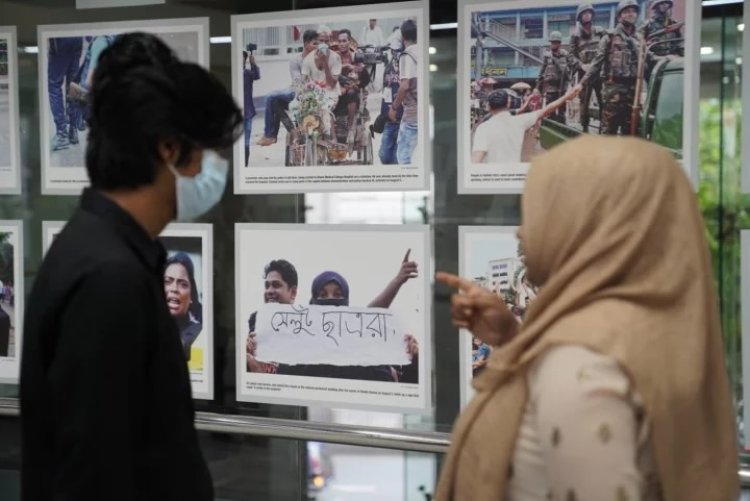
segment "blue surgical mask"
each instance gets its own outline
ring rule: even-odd
[[[222,196],[226,185],[228,169],[228,162],[212,150],[204,150],[201,170],[195,177],[181,176],[174,166],[168,165],[176,179],[177,216],[175,221],[182,222],[189,222],[209,211],[212,207],[218,203]]]

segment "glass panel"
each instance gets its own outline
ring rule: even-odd
[[[228,190],[219,206],[201,220],[214,225],[215,399],[195,402],[199,410],[382,427],[449,432],[459,409],[459,339],[449,320],[448,295],[439,288],[434,297],[432,341],[435,405],[429,412],[401,414],[350,411],[338,409],[242,403],[235,401],[234,222],[384,224],[431,223],[434,240],[433,261],[424,266],[424,274],[436,269],[458,272],[458,225],[516,225],[520,222],[519,196],[460,196],[456,194],[456,30],[432,31],[430,63],[436,68],[431,74],[433,191],[401,193],[348,193],[236,196]],[[209,433],[201,433],[201,440],[210,463],[220,499],[251,499],[298,500],[314,493],[320,499],[427,499],[434,489],[438,456]],[[739,230],[750,228],[747,197],[739,193],[741,65],[741,4],[703,10],[702,44],[714,50],[702,58],[700,101],[700,201],[709,237],[720,294],[729,374],[741,413],[742,399],[739,273]],[[318,7],[321,2],[288,0],[262,6],[249,2],[244,8],[231,1],[173,0],[162,6],[77,11],[69,1],[39,0],[32,2],[0,0],[0,24],[18,26],[21,132],[24,195],[0,197],[0,218],[25,220],[25,275],[28,292],[42,259],[41,221],[67,219],[77,207],[77,197],[40,196],[39,105],[36,45],[36,25],[205,16],[211,17],[211,36],[229,36],[229,15],[251,11]],[[492,18],[493,32],[516,41],[529,40],[521,47],[539,57],[550,30],[560,30],[566,38],[573,24],[570,9],[548,19],[541,13],[527,16]],[[14,499],[20,451],[17,419],[0,419],[0,499]],[[265,55],[283,57],[300,49],[291,34],[269,28],[243,43],[265,43]],[[525,57],[498,46],[485,51],[488,65],[500,73],[510,67],[526,66]],[[211,43],[211,70],[230,86],[231,56],[229,43]],[[674,102],[660,101],[655,113],[654,135],[666,134],[661,122],[675,118]],[[594,24],[607,28],[612,24],[614,2],[596,9]],[[439,8],[433,1],[433,19],[455,21],[455,5]],[[371,468],[393,482],[381,485],[380,478],[360,478]],[[0,386],[1,396],[17,396],[17,386]],[[0,47],[0,76],[3,62]]]

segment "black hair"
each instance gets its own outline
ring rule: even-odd
[[[159,161],[158,144],[164,140],[176,140],[179,147],[177,166],[183,166],[193,148],[221,149],[230,147],[241,133],[242,114],[228,91],[218,79],[197,64],[181,62],[172,50],[156,36],[144,33],[128,33],[119,36],[101,55],[94,73],[91,91],[91,112],[88,120],[89,132],[86,154],[86,167],[93,188],[106,190],[131,189],[154,182]]]
[[[164,272],[171,264],[179,264],[184,267],[188,275],[191,291],[191,304],[189,308],[189,311],[197,321],[202,323],[203,314],[194,273],[194,265],[190,257],[185,252],[178,252],[167,259],[164,268]]]
[[[274,271],[280,274],[282,278],[287,284],[290,287],[296,287],[298,284],[298,275],[295,267],[289,261],[282,259],[273,260],[266,265],[264,269],[264,278],[267,277],[270,272]]]
[[[345,28],[338,31],[337,37],[341,35],[342,34],[347,34],[348,39],[350,40],[352,39],[352,35],[350,30]]]
[[[499,110],[507,108],[509,105],[509,95],[507,91],[503,89],[499,89],[491,92],[488,97],[488,105],[491,110]]]
[[[309,29],[304,31],[302,36],[303,44],[304,45],[305,45],[314,40],[318,38],[318,34],[317,30]]]
[[[402,22],[400,29],[403,40],[413,43],[417,43],[417,25],[412,19],[408,19]]]

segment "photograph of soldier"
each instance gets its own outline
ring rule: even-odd
[[[542,65],[537,82],[537,88],[542,94],[543,98],[546,103],[550,103],[556,101],[566,92],[571,70],[574,64],[572,59],[567,50],[561,48],[562,44],[562,34],[558,31],[553,31],[549,36],[549,51],[544,54]],[[561,107],[554,110],[550,115],[550,119],[557,121],[561,123],[565,123],[565,110]]]
[[[684,57],[683,28],[684,22],[678,22],[671,17],[671,12],[674,6],[674,0],[652,0],[649,11],[650,17],[639,29],[640,39],[649,42],[651,52],[658,56],[666,56],[671,55]],[[646,69],[645,78],[648,80],[655,61],[652,57]]]
[[[570,39],[569,45],[571,54],[574,59],[576,77],[580,80],[588,70],[596,54],[601,39],[606,31],[602,27],[594,25],[593,20],[595,12],[592,3],[581,3],[576,10],[576,20],[578,24]],[[597,74],[591,78],[582,88],[579,98],[580,124],[583,132],[588,132],[590,113],[590,106],[592,95],[595,95],[599,121],[602,119],[600,115],[602,104],[601,80]]]
[[[261,146],[247,148],[245,165],[249,167],[337,166],[357,166],[397,164],[411,165],[418,129],[417,92],[420,54],[416,21],[407,16],[374,18],[365,14],[359,19],[342,20],[334,18],[318,24],[311,19],[290,23],[266,23],[262,28],[250,23],[239,29],[242,47],[253,45],[256,64],[263,66],[264,78],[255,82],[254,94],[236,97],[255,101],[243,104],[258,111],[244,129],[250,132],[249,142]],[[381,26],[398,26],[387,40],[383,35]]]
[[[476,151],[486,151],[486,145],[509,142],[505,135],[518,137],[518,129],[510,124],[532,124],[535,120],[507,121],[508,128],[494,127],[488,138],[487,130],[477,133],[485,121],[497,116],[490,102],[496,91],[503,90],[507,93],[507,111],[518,118],[563,99],[563,103],[543,116],[534,127],[529,128],[524,138],[522,162],[527,162],[535,155],[580,134],[635,135],[651,140],[668,148],[680,159],[683,155],[682,123],[685,101],[685,44],[690,26],[686,25],[689,7],[685,0],[631,0],[583,2],[567,1],[518,1],[496,2],[496,10],[487,10],[486,3],[473,9],[469,0],[465,16],[471,25],[470,42],[466,50],[464,67],[470,72],[463,85],[467,85],[465,122],[469,128],[471,144],[465,157],[473,163],[518,163],[517,155],[491,160],[489,155],[478,155]],[[519,84],[530,85],[533,92],[518,92]],[[542,102],[533,107],[532,100],[540,97]]]

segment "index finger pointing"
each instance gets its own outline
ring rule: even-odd
[[[409,257],[410,255],[411,249],[409,248],[406,253],[402,262],[404,262],[404,263],[409,261]]]
[[[444,272],[437,272],[435,277],[437,281],[443,283],[448,286],[456,288],[462,291],[466,291],[476,285],[470,280],[460,277],[456,275]]]

